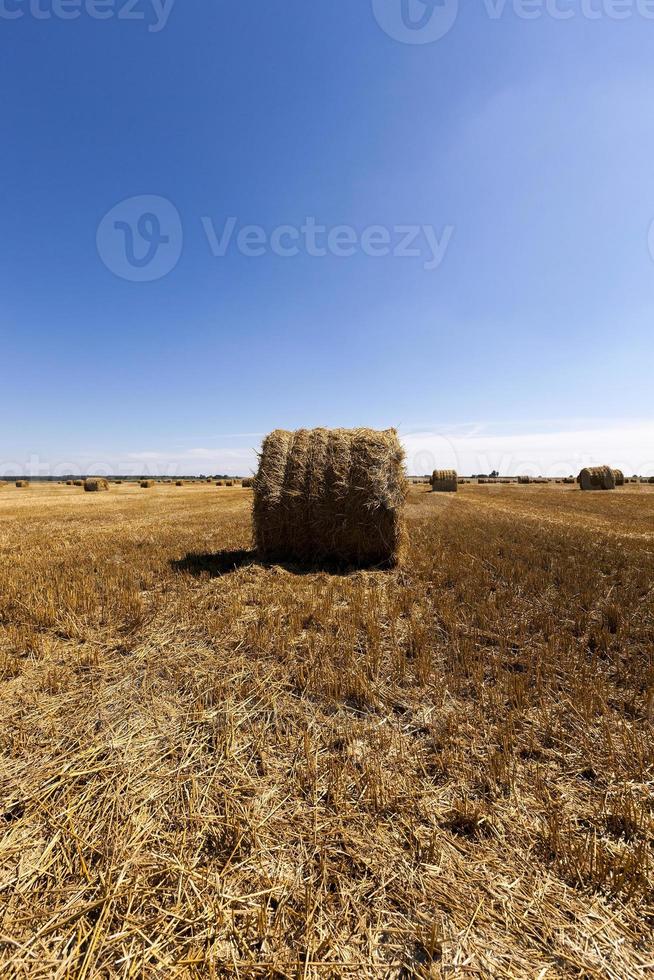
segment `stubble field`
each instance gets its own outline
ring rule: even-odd
[[[126,484],[99,495],[56,485],[0,489],[0,968],[11,977],[639,977],[654,970],[654,488],[630,485],[613,493],[582,494],[575,486],[462,486],[456,495],[436,495],[414,486],[408,502],[409,553],[402,569],[336,574],[328,570],[261,566],[250,550],[250,490],[205,485],[143,489]]]

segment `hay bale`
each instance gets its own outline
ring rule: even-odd
[[[184,482],[180,480],[176,481],[176,487],[180,487],[184,486]]]
[[[148,479],[144,480],[141,480],[139,484],[140,488],[150,488],[155,486],[155,481],[153,480]]]
[[[225,485],[223,480],[219,480],[217,481],[216,482],[216,486],[220,487]]]
[[[81,487],[84,485],[84,481],[82,480],[74,480],[73,483],[74,486]]]
[[[66,483],[67,486],[71,486],[73,485],[73,481],[71,480],[67,480]]]
[[[241,486],[244,488],[251,488],[253,484],[253,480],[250,478],[244,478],[242,481]]]
[[[625,482],[625,478],[623,472],[617,468],[612,470],[614,476],[615,486],[624,486]]]
[[[233,487],[234,485],[234,481],[232,480],[226,480],[225,482],[225,486],[228,487]]]
[[[85,492],[96,492],[109,491],[109,483],[107,479],[101,478],[87,478],[83,484]]]
[[[30,482],[27,480],[18,480],[14,483],[17,488],[27,488],[30,486]]]
[[[366,428],[348,429],[320,429],[290,431],[276,430],[265,438],[259,460],[259,468],[253,483],[254,496],[253,513],[254,538],[260,556],[269,560],[297,560],[305,562],[328,560],[351,564],[395,564],[400,558],[405,532],[403,506],[408,490],[403,464],[404,454],[395,430],[378,431]]]
[[[613,470],[608,466],[601,466],[597,467],[587,467],[581,470],[578,479],[579,485],[583,491],[600,490],[611,490],[615,489],[615,480]]]
[[[7,486],[8,485],[7,481],[1,480],[0,481],[0,488],[3,488]]]
[[[518,476],[517,482],[521,485],[526,485],[531,483],[531,479],[530,477],[525,475],[520,475],[522,476]]]
[[[457,472],[453,470],[434,470],[431,479],[431,486],[432,492],[456,492],[458,484]]]

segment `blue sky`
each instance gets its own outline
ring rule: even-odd
[[[427,471],[447,454],[461,471],[529,466],[544,472],[594,461],[654,472],[651,396],[654,268],[648,237],[654,214],[654,5],[645,0],[487,0],[426,6],[422,0],[130,0],[0,0],[2,114],[0,275],[3,390],[12,421],[4,427],[0,463],[3,471],[61,472],[65,469],[182,472],[248,471],[261,436],[271,428],[322,425],[400,426],[412,468]],[[306,220],[322,229],[311,244]]]

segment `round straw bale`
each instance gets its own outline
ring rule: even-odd
[[[253,480],[250,478],[244,478],[242,481],[241,486],[244,488],[251,488],[253,484]]]
[[[457,472],[453,470],[434,470],[431,479],[431,486],[432,492],[456,492],[458,484]]]
[[[254,537],[260,557],[270,560],[295,560],[306,562],[329,560],[350,564],[394,564],[400,559],[405,531],[403,506],[408,490],[403,464],[404,454],[395,430],[379,431],[365,428],[349,429],[301,429],[294,432],[277,430],[265,437],[253,486],[254,493],[253,512]]]
[[[155,486],[155,481],[153,480],[148,479],[144,480],[141,480],[139,484],[141,488],[150,488]]]
[[[14,483],[17,488],[27,488],[30,486],[30,482],[27,480],[18,480]]]
[[[179,487],[184,486],[184,482],[180,480],[179,480],[177,481],[176,482],[176,486]]]
[[[103,478],[87,478],[84,482],[84,488],[85,492],[94,492],[109,491],[109,481]]]
[[[625,482],[625,478],[623,472],[618,469],[613,469],[613,474],[616,488],[618,486],[624,486]]]
[[[614,472],[609,466],[601,466],[597,467],[587,467],[581,470],[578,479],[579,485],[583,491],[596,490],[611,490],[615,489],[615,481]]]

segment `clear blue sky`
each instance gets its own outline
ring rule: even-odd
[[[131,11],[144,19],[125,19],[124,0],[103,0],[108,19],[98,19],[82,0],[78,18],[64,21],[53,0],[2,0],[0,83],[2,93],[1,214],[3,465],[33,460],[43,467],[88,461],[177,466],[185,472],[244,468],[240,463],[270,428],[306,425],[398,425],[404,433],[502,432],[616,429],[652,419],[654,271],[647,235],[654,216],[654,22],[626,0],[627,19],[616,19],[608,0],[585,0],[600,14],[591,20],[578,3],[557,0],[573,17],[525,19],[513,3],[463,2],[448,34],[430,43],[404,43],[392,34],[403,2],[416,23],[431,11],[419,0],[175,0],[164,24],[158,1],[137,0]],[[232,241],[224,256],[213,255],[206,226],[219,235],[229,216],[244,225],[301,227],[308,216],[329,229],[346,224],[359,237],[351,255],[310,256],[300,236],[299,255],[250,257]],[[125,251],[133,209],[102,218],[123,201],[145,195],[170,201],[159,230],[179,260],[154,281],[131,281],[110,268]],[[366,255],[360,240],[371,226],[383,226],[393,248],[402,225],[430,227],[439,240],[448,227],[446,247],[437,268],[423,236],[418,257]],[[133,226],[134,253],[143,263],[149,243]],[[457,13],[449,0],[432,17]],[[654,445],[632,468],[654,461]],[[170,213],[179,215],[180,227],[165,226]]]

